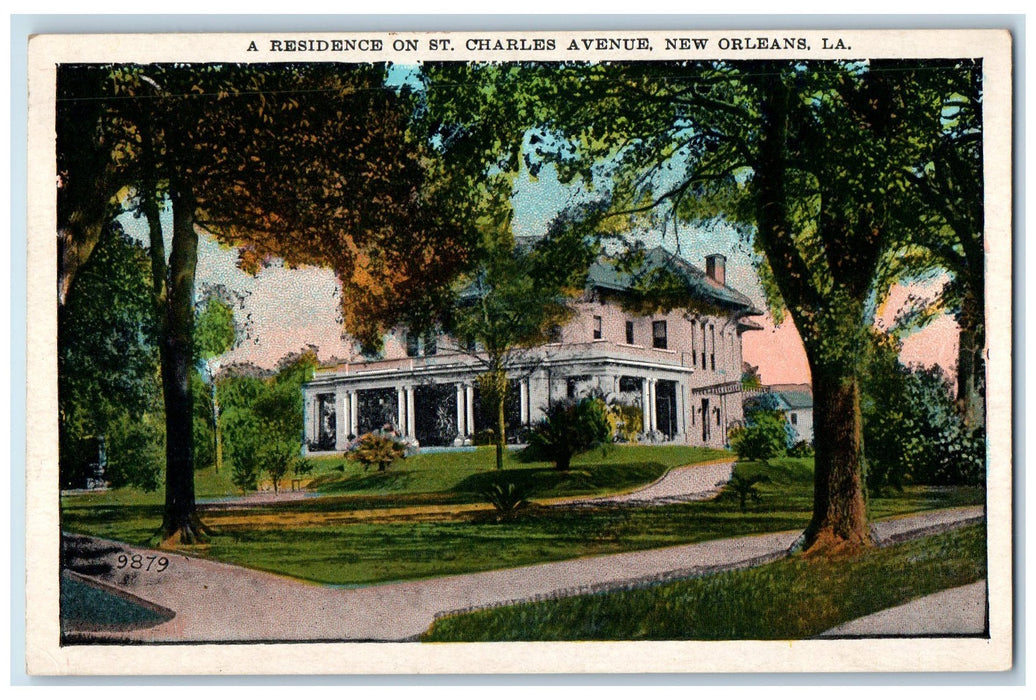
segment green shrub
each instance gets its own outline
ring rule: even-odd
[[[768,482],[769,478],[763,474],[745,475],[735,472],[729,481],[722,485],[720,499],[728,499],[737,500],[742,513],[747,512],[748,499],[757,502],[761,501],[761,495],[756,485],[759,483]]]
[[[740,459],[745,461],[766,460],[782,456],[786,453],[790,429],[785,420],[783,412],[775,410],[757,410],[746,416],[746,425],[733,428],[728,432],[728,441]]]
[[[394,462],[406,457],[406,447],[392,436],[378,433],[367,433],[359,438],[347,455],[348,459],[358,462],[364,466],[365,470],[375,465],[378,471],[384,471]]]
[[[804,458],[813,457],[815,454],[815,450],[813,446],[809,441],[801,440],[787,450],[787,456],[795,458]]]
[[[499,479],[494,479],[483,487],[479,492],[479,496],[483,498],[494,507],[498,520],[510,519],[520,510],[527,506],[534,489],[528,481],[521,481],[507,477]]]
[[[147,413],[140,416],[131,416],[127,413],[122,413],[110,424],[106,447],[107,457],[106,477],[112,487],[136,486],[147,492],[158,490],[164,473],[165,461],[164,415]]]
[[[553,462],[557,470],[564,471],[569,469],[572,457],[595,448],[606,448],[612,441],[612,429],[605,403],[599,398],[584,398],[579,400],[569,399],[556,400],[547,407],[545,418],[535,425],[529,437],[529,445],[526,456],[533,459]]]
[[[981,485],[985,477],[985,438],[983,430],[968,430],[954,404],[951,384],[939,368],[907,368],[895,356],[874,358],[866,377],[862,407],[864,426],[864,448],[867,461],[867,485],[872,492],[879,493],[887,487],[899,489],[908,484],[941,485]]]

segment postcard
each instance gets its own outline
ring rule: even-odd
[[[39,35],[30,39],[26,657],[30,674],[247,674],[994,671],[1012,668],[1012,62],[1008,31],[698,31],[690,26],[653,31]]]

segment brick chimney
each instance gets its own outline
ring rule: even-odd
[[[720,254],[714,254],[706,256],[706,276],[721,285],[725,285],[725,269],[726,257]]]

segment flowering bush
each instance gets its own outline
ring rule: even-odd
[[[359,438],[350,448],[347,453],[347,458],[360,463],[364,465],[365,470],[377,465],[377,471],[384,471],[394,462],[407,457],[407,447],[406,443],[389,434],[377,433],[367,433]]]

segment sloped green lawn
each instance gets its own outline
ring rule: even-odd
[[[196,555],[328,584],[358,585],[503,568],[578,557],[646,549],[766,532],[800,529],[808,523],[812,502],[812,461],[788,459],[766,465],[746,464],[737,466],[744,474],[765,469],[771,480],[759,486],[763,499],[741,514],[736,501],[726,499],[654,507],[590,508],[560,507],[528,509],[500,523],[484,512],[447,514],[433,518],[405,516],[389,519],[327,523],[328,518],[372,503],[399,504],[399,494],[352,495],[238,510],[240,523],[220,529],[208,546],[191,550]],[[161,506],[79,506],[65,503],[62,526],[69,530],[137,544],[145,544],[161,524]],[[985,502],[980,489],[937,489],[913,488],[886,498],[872,498],[869,503],[871,517],[880,518],[924,510]],[[584,466],[572,470],[611,475],[612,465]],[[276,518],[294,514],[303,526],[285,527]],[[560,485],[546,478],[544,492],[558,492]],[[622,480],[614,474],[601,479],[613,485]],[[528,467],[528,475],[538,474],[537,467]],[[518,469],[504,473],[523,474]]]
[[[839,624],[939,591],[981,580],[986,574],[985,531],[983,526],[971,527],[849,557],[811,560],[796,556],[763,566],[627,591],[586,595],[483,611],[442,618],[422,637],[423,641],[561,641],[588,640],[754,640],[811,638]]]

